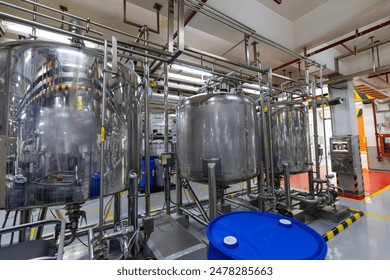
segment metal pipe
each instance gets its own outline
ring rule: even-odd
[[[379,29],[387,26],[390,24],[390,20],[388,20],[384,22],[373,27],[372,27],[360,32],[357,32],[353,35],[347,37],[336,42],[319,49],[308,54],[307,53],[307,57],[309,57],[322,52],[329,49],[341,44],[349,41],[362,36]],[[296,59],[289,62],[274,68],[272,69],[275,71],[280,69],[297,62],[300,60]],[[348,56],[352,54],[348,52]]]
[[[381,156],[380,150],[380,146],[379,139],[378,141],[379,135],[377,125],[376,109],[375,105],[375,101],[372,101],[372,107],[373,113],[374,125],[375,137],[376,141],[377,159],[379,161],[381,161],[382,157]]]
[[[269,147],[270,159],[269,157],[270,162],[271,182],[271,184],[274,184],[275,179],[274,172],[274,167],[272,151],[273,145],[272,147],[271,131],[272,133],[271,122],[271,115],[272,113],[270,109],[270,101],[271,100],[267,99],[268,115],[267,113],[268,119],[268,123],[267,130],[269,133],[269,139],[267,140],[271,141],[268,143]],[[269,70],[268,81],[269,87],[268,92],[269,96],[272,96],[271,87],[272,89],[272,82],[273,72],[271,68]],[[275,189],[273,186],[271,187],[272,197],[275,197]],[[274,210],[275,212],[275,205],[273,205]]]
[[[41,207],[41,211],[38,219],[41,221],[44,220],[46,220],[47,213],[48,209],[47,207],[43,207],[42,209]],[[40,239],[42,238],[43,230],[43,225],[42,227],[38,227],[36,233],[35,239]]]
[[[127,0],[123,0],[123,22],[130,25],[134,26],[138,28],[143,28],[144,25],[139,24],[131,21],[127,19],[126,14],[127,9],[126,8],[126,4]],[[153,8],[156,9],[157,21],[157,30],[150,28],[148,28],[149,31],[154,33],[159,34],[160,32],[160,25],[159,21],[160,15],[160,11],[162,6],[160,4],[156,3]]]
[[[130,187],[129,198],[129,206],[128,220],[128,224],[133,226],[136,231],[139,228],[138,223],[138,174],[133,171],[129,174]]]
[[[244,44],[245,48],[245,61],[246,65],[250,65],[249,49],[248,46],[249,37],[248,35],[244,35],[244,40],[245,40]]]
[[[258,211],[259,209],[249,204],[247,204],[234,200],[229,198],[225,198],[225,200],[231,203],[233,203],[240,206],[244,207],[251,210]]]
[[[114,225],[116,225],[120,223],[122,219],[121,218],[121,197],[120,193],[116,193],[115,195],[114,193],[114,213],[113,217],[114,221]]]
[[[167,153],[169,152],[169,129],[168,100],[169,87],[168,86],[168,64],[164,62],[164,152]],[[164,183],[165,197],[166,211],[167,215],[170,215],[170,170],[169,172],[170,167],[168,166],[164,166]]]
[[[377,59],[378,68],[381,66],[380,63],[379,46],[377,44],[375,48],[376,49]]]
[[[210,221],[217,217],[217,196],[216,175],[216,164],[214,163],[209,163],[207,164],[208,170],[208,175],[209,195],[209,217]]]
[[[249,196],[251,193],[251,180],[247,180],[249,181],[246,181],[247,193]]]
[[[210,9],[200,9],[199,7],[195,7],[194,4],[187,0],[186,5],[190,8],[207,16],[240,32],[248,35],[254,38],[271,46],[291,55],[300,59],[307,61],[309,61],[315,65],[319,64],[314,61],[309,59],[289,49],[284,46],[266,38],[258,34],[252,29],[246,26],[230,17],[226,15],[206,4],[204,6]],[[200,2],[196,0],[196,2]]]
[[[178,168],[177,160],[176,161],[176,168],[177,166],[176,175],[176,197],[177,211],[177,215],[179,216],[183,215],[181,209],[183,202],[183,196],[181,182],[180,171]],[[177,157],[175,158],[177,159]]]
[[[201,203],[197,197],[196,194],[190,185],[188,183],[187,187],[188,191],[189,191],[190,195],[197,206],[201,214],[206,222],[209,223],[210,221],[209,217],[208,217],[206,212]]]
[[[32,36],[35,40],[36,38],[36,27],[34,26],[32,26]],[[35,13],[33,13],[33,20],[35,23],[36,19],[36,14],[34,14],[37,12],[37,8],[34,4],[33,10]],[[35,3],[37,3],[37,0],[34,0]]]
[[[321,93],[322,111],[323,116],[325,116],[325,98],[323,88],[323,67],[321,64],[320,69],[320,81]],[[326,175],[330,174],[329,173],[328,161],[327,158],[328,158],[327,145],[326,141],[325,140],[324,147],[324,155],[326,170]],[[327,139],[326,133],[325,118],[323,118],[323,129],[324,139]]]
[[[313,116],[313,133],[314,133],[313,137],[314,141],[315,163],[316,169],[315,168],[316,178],[319,179],[320,179],[320,167],[319,158],[318,147],[319,143],[318,138],[319,140],[318,129],[317,110],[317,100],[315,96],[314,95],[312,100],[313,106],[312,105]]]
[[[286,198],[285,196],[286,204],[286,208],[289,210],[291,210],[291,197],[290,180],[290,175],[288,167],[288,163],[283,163],[284,179],[285,190]]]
[[[94,258],[93,246],[92,241],[94,236],[93,235],[93,228],[89,228],[91,229],[88,229],[88,252],[89,260],[93,260]]]
[[[104,179],[105,175],[104,168],[104,155],[105,129],[104,124],[105,126],[105,105],[106,99],[107,67],[107,41],[105,38],[104,43],[104,66],[102,75],[103,75],[102,105],[101,120],[100,144],[101,145],[100,150],[100,183],[99,206],[99,240],[101,246],[102,244],[103,231],[104,209]]]
[[[185,212],[184,213],[192,218],[201,224],[205,226],[208,226],[208,223],[204,221],[189,211],[182,207],[179,207],[181,212]]]
[[[145,56],[143,65],[144,77],[144,161],[145,171],[144,169],[145,177],[145,210],[146,216],[150,216],[150,159],[149,140],[150,142],[149,135],[150,131],[149,114],[149,71],[148,58]],[[148,28],[144,25],[144,40],[145,46],[148,46],[147,40],[149,39],[149,35]],[[147,54],[147,51],[144,52]]]
[[[42,13],[38,13],[36,9],[38,5],[34,5],[34,10],[32,11],[28,9],[2,1],[0,1],[0,5],[2,5],[10,7],[20,11],[33,14],[33,21],[36,21],[36,16],[38,16],[57,22],[71,26],[81,29],[85,31],[97,34],[103,37],[103,34],[104,33],[89,29],[81,25],[76,24],[72,22],[67,21],[53,17],[47,15]],[[35,2],[38,0],[34,0]],[[36,34],[34,35],[32,36],[36,36]]]
[[[21,23],[30,25],[34,25],[43,29],[52,31],[74,37],[87,40],[97,44],[104,44],[104,40],[100,40],[95,38],[71,32],[44,24],[38,22],[34,22],[30,20],[25,19],[9,14],[1,12],[0,13],[0,17],[13,20]],[[169,61],[168,60],[160,57],[133,50],[132,53],[146,57],[159,60],[165,62]],[[128,48],[118,46],[118,50],[130,52]],[[125,43],[127,42],[121,42],[128,45],[131,47],[135,44]],[[136,36],[131,36],[134,37]]]
[[[375,56],[375,52],[374,48],[371,48],[372,56],[372,66],[373,72],[376,72],[376,67]],[[374,36],[371,36],[370,38],[371,44],[369,45],[373,45],[374,43],[373,38],[374,40]]]

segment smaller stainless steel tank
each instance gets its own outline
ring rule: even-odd
[[[301,103],[289,102],[279,102],[271,105],[271,130],[272,150],[274,171],[277,173],[282,173],[284,163],[288,163],[288,169],[291,174],[306,172],[310,170],[310,157],[309,142],[308,119],[308,110],[307,106]]]
[[[252,99],[243,95],[219,93],[213,94],[201,94],[182,100],[177,106],[177,146],[178,166],[181,175],[189,180],[204,183],[208,181],[207,168],[207,160],[214,160],[219,161],[216,170],[217,184],[223,184],[234,183],[250,179],[258,175],[260,158],[259,149],[258,119],[256,111],[256,102]]]

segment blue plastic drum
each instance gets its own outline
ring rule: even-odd
[[[207,236],[209,240],[208,259],[213,260],[324,260],[327,253],[327,245],[321,235],[303,223],[280,215],[268,213],[243,211],[226,214],[218,217],[211,221],[207,229]]]

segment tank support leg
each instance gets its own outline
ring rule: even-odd
[[[208,168],[208,174],[209,194],[209,217],[210,221],[217,217],[217,196],[216,175],[216,170],[215,172],[216,167],[216,163],[209,163],[207,164]]]
[[[286,199],[286,208],[289,210],[291,210],[291,198],[290,181],[290,174],[288,168],[288,164],[286,163],[283,164],[284,174],[285,191]]]

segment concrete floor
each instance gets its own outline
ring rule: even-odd
[[[331,260],[349,260],[353,259],[368,260],[390,260],[390,243],[388,239],[390,235],[390,181],[388,186],[375,193],[370,195],[366,194],[366,198],[362,201],[340,198],[339,204],[347,206],[356,211],[361,210],[366,214],[328,242],[328,251],[326,259]],[[85,259],[87,255],[87,248],[76,240],[72,245],[66,247],[65,259]],[[98,200],[87,201],[83,206],[83,210],[87,211],[87,224],[98,223]],[[326,220],[318,219],[308,225],[322,235],[334,227],[337,224]],[[188,229],[194,236],[206,243],[207,239],[205,235],[205,227],[192,220]],[[164,205],[164,192],[151,193],[151,209],[156,211]],[[200,199],[207,198],[208,189],[206,185],[191,183],[192,186]],[[126,194],[121,197],[124,202],[122,206],[123,215],[127,214]],[[234,185],[229,191],[245,189],[245,183]],[[140,212],[144,212],[144,198],[139,198],[139,206]],[[0,222],[2,225],[4,218],[4,211],[0,211]],[[172,200],[176,201],[176,190],[171,191]],[[112,210],[108,212],[107,219],[112,218]],[[187,198],[184,194],[183,203],[187,202]],[[241,207],[234,210],[246,210]],[[386,176],[390,179],[390,172]],[[86,237],[80,239],[85,242]],[[51,214],[49,214],[49,218],[53,218]],[[3,242],[8,239],[3,238]],[[105,203],[109,202],[106,198]],[[9,226],[11,221],[6,224]]]

